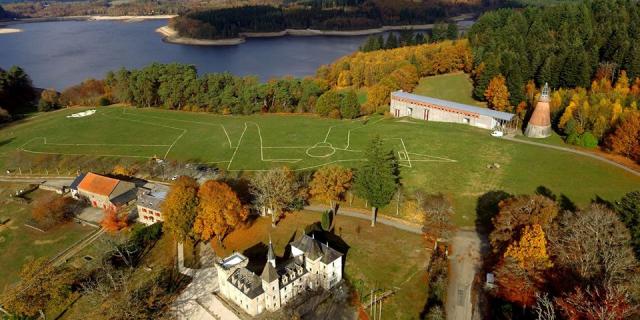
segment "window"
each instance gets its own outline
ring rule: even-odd
[[[160,217],[160,213],[158,212],[157,212],[154,214],[158,217]]]

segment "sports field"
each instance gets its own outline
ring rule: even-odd
[[[334,163],[356,168],[363,159],[363,151],[372,136],[380,135],[396,155],[401,166],[402,183],[407,191],[421,188],[429,192],[443,192],[451,195],[455,202],[458,224],[473,225],[477,198],[488,191],[503,190],[512,193],[532,193],[537,186],[545,186],[559,195],[564,194],[581,206],[598,197],[613,200],[640,186],[640,178],[608,164],[578,155],[493,138],[484,130],[462,125],[374,117],[369,119],[343,120],[326,119],[308,115],[274,115],[228,116],[149,109],[106,107],[98,110],[94,115],[82,118],[66,118],[80,109],[71,109],[40,115],[0,130],[0,153],[6,158],[15,155],[18,149],[25,155],[55,154],[73,156],[83,155],[137,159],[142,161],[154,157],[164,159],[216,164],[222,169],[241,173],[262,170],[285,165],[297,170],[311,169]],[[487,168],[496,162],[500,168]],[[51,163],[51,170],[59,164]]]

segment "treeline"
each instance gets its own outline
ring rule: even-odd
[[[560,134],[564,136],[567,143],[592,148],[600,144],[611,151],[628,157],[640,163],[640,125],[637,120],[640,115],[638,108],[638,101],[640,101],[640,77],[631,82],[623,70],[613,86],[609,77],[605,77],[594,80],[589,90],[583,88],[567,89],[561,89],[552,93],[551,100],[552,124]]]
[[[595,0],[587,2],[567,2],[552,6],[536,7],[528,7],[522,10],[502,9],[484,14],[472,27],[469,32],[469,39],[474,52],[475,70],[474,76],[475,84],[474,97],[484,101],[484,94],[491,79],[500,74],[505,77],[510,97],[510,102],[513,107],[525,100],[525,85],[528,80],[534,80],[537,86],[541,87],[547,81],[552,88],[588,87],[600,63],[612,64],[627,71],[630,79],[640,75],[640,7],[636,1],[624,0]]]
[[[26,74],[22,68],[14,66],[6,70],[0,69],[0,122],[9,120],[17,115],[30,111],[36,97],[36,92],[33,87],[30,77]]]
[[[384,35],[372,35],[367,38],[359,50],[363,52],[369,52],[384,49],[392,49],[400,47],[418,45],[437,42],[445,40],[454,40],[458,39],[459,33],[458,28],[456,23],[450,23],[446,24],[442,23],[437,23],[432,30],[431,34],[424,32],[415,32],[411,30],[402,30],[397,35],[393,32],[389,33],[385,40]]]
[[[567,197],[554,195],[548,188],[539,187],[535,195],[511,195],[499,191],[486,194],[478,199],[480,224],[489,232],[490,253],[485,256],[485,270],[495,275],[495,282],[487,284],[485,288],[493,298],[488,304],[489,319],[637,319],[640,299],[637,252],[640,226],[637,219],[640,196],[638,191],[629,193],[614,204],[610,203],[596,202],[585,208],[577,208]]]
[[[89,1],[26,1],[4,4],[6,10],[11,12],[21,18],[37,18],[90,15],[107,15],[111,16],[134,15],[181,14],[190,10],[198,10],[210,8],[219,8],[237,6],[237,1],[231,0],[168,0],[148,1],[144,0],[122,1],[110,1],[93,0]],[[244,0],[243,5],[258,4],[280,4],[282,0]]]
[[[472,67],[472,61],[471,52],[466,41],[449,41],[433,44],[405,47],[389,50],[381,50],[367,53],[359,52],[339,59],[330,65],[320,67],[317,72],[317,78],[325,81],[332,88],[362,88],[367,94],[367,100],[363,106],[363,114],[386,111],[388,106],[391,92],[399,89],[410,91],[416,86],[421,77],[459,71],[470,71]]]
[[[352,30],[376,28],[386,25],[407,25],[433,23],[464,12],[470,12],[476,5],[464,4],[455,4],[448,2],[415,2],[406,0],[396,1],[377,1],[367,0],[356,6],[342,7],[333,6],[328,8],[320,6],[248,6],[231,8],[195,11],[171,20],[170,25],[182,36],[196,38],[204,38],[213,39],[238,37],[242,32],[274,32],[289,29]]]

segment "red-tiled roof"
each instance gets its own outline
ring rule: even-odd
[[[107,177],[102,176],[92,173],[87,173],[83,179],[78,186],[78,190],[106,196],[108,197],[112,192],[119,182],[119,180]]]

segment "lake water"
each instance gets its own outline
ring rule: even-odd
[[[35,86],[60,90],[90,77],[102,78],[107,71],[123,67],[132,68],[141,67],[154,62],[166,63],[177,62],[196,65],[200,73],[227,71],[237,75],[258,75],[262,80],[289,75],[298,77],[312,75],[320,65],[329,63],[340,57],[354,52],[365,41],[366,36],[348,37],[286,37],[263,39],[248,39],[246,43],[237,46],[217,47],[188,46],[164,43],[155,29],[167,24],[166,20],[149,20],[140,22],[98,21],[75,21],[16,24],[10,27],[22,29],[20,33],[0,34],[0,67],[5,69],[13,65],[22,66],[31,77]]]

